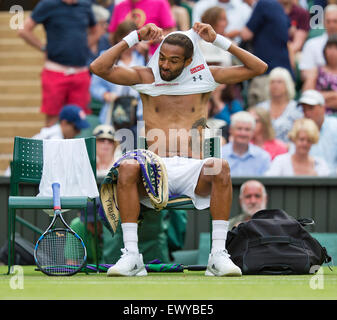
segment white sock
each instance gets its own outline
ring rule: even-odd
[[[228,221],[222,220],[213,220],[212,223],[212,247],[211,251],[213,254],[213,252],[226,249],[226,241],[229,223]]]
[[[125,248],[129,251],[139,253],[138,246],[138,233],[137,235],[138,228],[138,224],[136,223],[122,223],[121,225],[123,233],[123,239]]]

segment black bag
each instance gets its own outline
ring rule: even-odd
[[[113,103],[111,107],[111,121],[114,126],[116,130],[123,128],[130,128],[136,124],[137,118],[136,116],[138,101],[134,96],[119,96]]]
[[[251,220],[242,223],[228,232],[227,237],[226,246],[233,262],[241,268],[243,274],[253,274],[257,275],[266,274],[272,275],[289,274],[305,274],[314,273],[310,268],[315,265],[321,265],[325,262],[330,262],[331,258],[324,247],[305,230],[304,225],[313,224],[313,220],[309,219],[295,219],[282,210],[275,209],[273,210],[261,210],[254,214]]]

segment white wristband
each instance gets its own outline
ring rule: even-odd
[[[229,39],[221,35],[217,34],[216,38],[213,42],[212,44],[224,50],[228,50],[232,43]]]
[[[133,31],[123,38],[123,40],[127,42],[128,46],[131,47],[138,43],[139,43],[139,41],[138,34],[136,30]]]

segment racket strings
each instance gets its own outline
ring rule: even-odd
[[[49,231],[40,242],[37,249],[37,259],[39,263],[39,267],[51,274],[69,274],[74,272],[78,267],[82,265],[85,259],[85,250],[80,239],[78,238],[72,233],[66,230],[55,230],[57,229]]]

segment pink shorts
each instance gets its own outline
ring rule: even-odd
[[[41,112],[50,115],[58,115],[63,106],[69,104],[76,104],[84,110],[86,114],[91,114],[91,110],[88,106],[90,101],[90,94],[89,90],[91,77],[89,71],[85,71],[70,75],[66,75],[62,72],[59,72],[43,69],[41,74],[42,88],[42,101]]]

